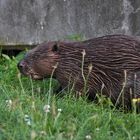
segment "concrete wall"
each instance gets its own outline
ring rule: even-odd
[[[86,38],[90,38],[107,34],[119,33],[128,34],[140,35],[140,0],[0,0],[0,44],[34,44],[42,42],[42,41],[63,39],[70,35],[74,35],[78,34],[83,36]]]

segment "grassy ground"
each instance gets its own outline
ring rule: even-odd
[[[102,98],[101,103],[97,104],[90,102],[83,98],[76,99],[73,95],[68,93],[61,98],[58,94],[57,96],[50,91],[50,80],[38,81],[33,81],[28,78],[20,77],[16,65],[21,56],[11,59],[7,56],[3,56],[0,60],[0,140],[39,140],[103,140],[140,140],[140,115],[134,112],[130,113],[126,113],[116,110],[110,109],[109,104],[102,104]],[[52,85],[53,89],[57,88],[57,82],[53,82]]]

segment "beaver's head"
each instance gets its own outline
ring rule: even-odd
[[[18,63],[18,67],[21,73],[24,75],[31,77],[33,79],[42,79],[46,77],[50,77],[54,69],[54,67],[57,63],[59,61],[58,48],[58,42],[47,42],[49,43],[44,43],[36,47],[28,52],[23,59]]]

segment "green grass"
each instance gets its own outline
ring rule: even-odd
[[[16,66],[18,61],[22,56],[21,54],[17,57],[12,59],[7,56],[3,56],[0,60],[0,140],[64,140],[84,140],[88,139],[97,140],[140,140],[140,115],[134,112],[130,113],[125,113],[118,110],[114,110],[109,107],[109,103],[103,103],[101,98],[101,103],[97,104],[88,101],[84,98],[75,98],[72,94],[68,93],[61,97],[53,92],[48,92],[49,90],[50,80],[38,81],[33,81],[28,78],[24,77],[20,77],[19,73]],[[54,90],[58,88],[58,83],[55,81],[52,82],[52,87]],[[48,108],[44,105],[50,105],[50,108]]]

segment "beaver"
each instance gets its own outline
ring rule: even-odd
[[[122,35],[107,35],[105,36],[99,37],[82,41],[73,42],[55,41],[45,42],[39,45],[28,52],[23,59],[18,63],[18,67],[21,73],[32,78],[36,80],[46,78],[52,76],[58,80],[62,88],[67,87],[70,83],[74,83],[73,88],[76,92],[84,94],[85,91],[87,95],[90,99],[95,99],[97,94],[101,94],[106,96],[110,98],[112,102],[115,106],[122,106],[129,109],[132,108],[132,101],[137,103],[140,99],[140,40],[132,36]]]

